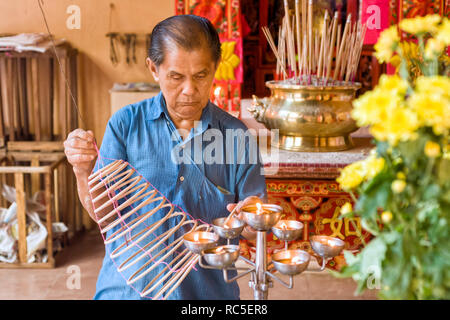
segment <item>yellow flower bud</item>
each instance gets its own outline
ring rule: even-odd
[[[344,215],[349,213],[353,211],[353,209],[351,203],[347,202],[341,207],[340,213]]]
[[[440,155],[440,148],[439,144],[436,143],[431,141],[428,141],[425,146],[424,151],[427,157],[434,158]]]
[[[402,172],[398,172],[397,175],[397,179],[405,180],[406,179],[406,175]]]
[[[446,145],[445,147],[444,145],[443,152],[443,158],[447,160],[450,160],[450,145]]]
[[[391,185],[391,188],[394,193],[399,193],[403,192],[406,186],[406,184],[405,180],[401,180],[397,179],[398,180],[394,180]]]
[[[395,55],[393,56],[392,56],[389,62],[392,65],[397,68],[400,66],[401,60],[400,56],[399,55]]]
[[[383,223],[387,224],[392,220],[393,216],[391,212],[389,211],[384,211],[381,215],[381,219]]]

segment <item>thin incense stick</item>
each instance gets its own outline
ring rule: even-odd
[[[286,30],[285,25],[286,24],[282,23],[282,27],[281,46],[281,57],[282,63],[285,68],[286,72],[287,70],[287,75],[285,75],[284,79],[287,77],[289,77],[289,71],[288,67],[286,63]]]
[[[341,61],[342,67],[341,67],[339,72],[338,79],[339,80],[343,78],[345,73],[347,69],[350,52],[351,45],[353,36],[353,33],[350,33],[348,37],[349,40],[344,43],[343,56]]]
[[[359,48],[356,57],[357,57],[353,66],[353,70],[351,74],[352,80],[353,81],[356,74],[358,68],[362,50],[364,42],[365,34],[366,34],[367,26],[365,23],[362,28],[361,37],[360,35],[359,44]]]
[[[355,63],[357,51],[358,51],[359,44],[359,40],[358,40],[361,35],[356,30],[356,24],[354,27],[354,38],[352,47],[351,56],[349,60],[350,62],[349,69],[345,79],[349,80],[352,72],[354,63]]]
[[[342,32],[341,25],[338,21],[338,25],[336,37],[337,38],[336,41],[336,59],[337,57],[339,50],[341,42],[341,40]],[[337,63],[337,60],[336,61]]]
[[[312,22],[313,16],[313,4],[312,0],[309,0],[308,5],[308,54],[309,58],[308,69],[308,74],[309,76],[312,72],[313,50],[313,34],[312,36],[313,26]]]
[[[357,34],[355,31],[356,25],[353,25],[351,33],[349,37],[348,46],[345,60],[345,66],[339,76],[345,80],[346,76],[350,71],[349,71],[351,64],[351,60],[353,53],[353,49],[355,45],[355,41],[357,36]]]
[[[301,76],[302,69],[301,68],[301,42],[301,35],[300,12],[300,0],[295,0],[295,6],[296,32],[297,53],[298,57],[298,64],[299,76]]]
[[[276,75],[279,77],[281,72],[281,68],[280,64],[282,63],[280,61],[277,57],[276,71]],[[278,37],[278,42],[281,37],[281,28],[279,28]],[[280,51],[279,50],[279,45],[276,50],[279,56]],[[265,31],[263,26],[263,33],[265,34]],[[274,50],[271,45],[272,52]],[[267,36],[265,35],[266,37],[267,40]],[[276,57],[278,56],[277,55],[275,55]]]
[[[317,77],[320,77],[322,72],[323,59],[324,53],[324,45],[326,37],[326,33],[328,16],[328,12],[326,9],[325,11],[322,28],[322,35],[321,39],[318,65],[317,73]]]
[[[302,18],[302,31],[304,40],[303,41],[303,67],[304,73],[307,73],[307,64],[306,60],[307,58],[307,27],[307,0],[302,0],[302,12],[301,10]]]
[[[330,45],[329,49],[327,65],[326,75],[326,79],[327,81],[330,76],[331,68],[333,55],[334,51],[334,46],[336,38],[336,32],[337,26],[338,14],[336,11],[333,20],[333,27],[332,32]]]
[[[292,71],[294,71],[294,75],[296,78],[296,68],[295,64],[293,60],[293,55],[296,54],[292,51],[294,50],[293,44],[293,40],[291,26],[289,15],[289,10],[288,1],[284,0],[285,21],[286,27],[286,39],[287,43],[288,61]]]
[[[295,18],[293,15],[292,19],[287,19],[287,23],[289,24],[290,28],[290,32],[288,33],[289,49],[290,63],[292,67],[291,67],[294,73],[294,78],[298,77],[297,76],[297,72],[295,54],[295,47],[294,34],[295,22]]]
[[[337,54],[335,71],[334,74],[333,79],[336,80],[339,73],[339,69],[341,64],[341,60],[343,52],[343,46],[344,48],[343,42],[344,44],[347,39],[347,34],[349,30],[349,27],[351,27],[351,14],[349,14],[346,21],[343,34],[342,37],[342,41],[340,45],[339,46],[339,50]]]
[[[274,43],[273,39],[269,30],[267,27],[263,27],[262,29],[265,36],[277,60],[277,64],[278,62],[280,65],[280,67],[285,75],[286,77],[287,75],[285,68],[278,51]],[[280,38],[279,36],[279,40],[280,42]]]
[[[319,54],[319,44],[320,46],[319,38],[319,34],[318,30],[315,30],[315,42],[314,40],[315,45],[314,62],[314,69],[317,75],[317,69]]]

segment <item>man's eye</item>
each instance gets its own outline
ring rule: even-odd
[[[204,74],[199,74],[201,75],[196,75],[196,78],[199,79],[203,79],[207,76]]]

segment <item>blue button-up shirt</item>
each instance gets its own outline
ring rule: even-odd
[[[200,122],[191,130],[188,137],[183,141],[169,116],[163,95],[160,93],[155,97],[124,107],[114,114],[109,121],[105,132],[96,169],[116,159],[123,159],[136,169],[138,173],[164,195],[169,201],[178,206],[194,218],[211,224],[213,219],[228,216],[227,203],[234,203],[253,195],[266,199],[266,187],[258,150],[254,159],[254,141],[252,137],[243,137],[247,128],[241,121],[225,112],[210,102],[203,110]],[[138,281],[127,286],[126,280],[141,267],[148,268],[151,264],[144,266],[149,261],[144,259],[126,271],[118,272],[117,267],[137,249],[124,257],[111,258],[110,253],[124,242],[116,241],[106,245],[106,252],[98,278],[95,299],[149,299],[149,296],[141,297],[139,293],[143,291],[148,283],[161,271],[164,265],[160,265]],[[203,269],[197,265],[168,298],[173,299],[239,299],[239,288],[236,282],[226,284],[221,270]],[[170,219],[155,231],[155,236],[161,234],[174,226],[177,221]],[[148,219],[147,223],[134,230],[135,234],[165,215],[159,212]],[[137,214],[148,212],[149,208],[143,207]],[[177,238],[178,232],[166,244]],[[235,276],[236,272],[230,272],[229,277]],[[108,236],[118,228],[108,231]],[[237,244],[238,238],[231,242]],[[146,243],[139,243],[142,248]],[[184,250],[184,245],[179,250]],[[149,241],[155,238],[149,237]]]

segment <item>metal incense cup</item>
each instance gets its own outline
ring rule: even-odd
[[[276,270],[282,274],[287,275],[296,275],[304,271],[308,266],[310,259],[310,255],[305,251],[296,249],[298,250],[284,250],[276,253],[272,255],[272,261]]]
[[[218,218],[213,220],[212,222],[214,231],[220,236],[220,237],[228,239],[233,239],[239,236],[243,230],[245,223],[244,221],[234,218],[230,218],[229,225],[230,227],[228,228],[224,226],[224,223],[227,218],[228,217],[224,217],[222,218]]]
[[[240,247],[236,245],[224,245],[201,251],[202,255],[210,266],[222,269],[232,266],[236,261],[239,257]]]
[[[203,251],[217,246],[217,243],[219,239],[218,235],[212,232],[193,231],[195,232],[190,232],[185,234],[183,238],[185,246],[191,251],[195,253],[199,254]]]
[[[257,213],[258,209],[256,205],[251,205],[243,207],[241,210],[245,222],[254,229],[258,231],[267,231],[271,229],[279,220],[281,216],[282,210],[280,206],[272,204],[262,204],[262,213]]]
[[[332,237],[323,235],[315,235],[310,238],[311,247],[319,256],[325,259],[332,258],[340,254],[344,247],[345,243],[341,240],[337,238]]]
[[[303,223],[295,220],[279,220],[277,224],[271,228],[274,235],[278,238],[283,241],[292,241],[298,239],[301,235],[304,227]]]

